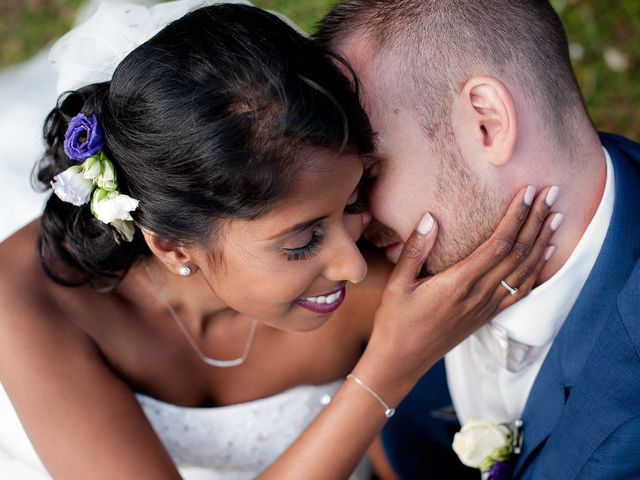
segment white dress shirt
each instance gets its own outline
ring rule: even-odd
[[[606,161],[607,178],[601,202],[593,218],[570,257],[557,273],[547,281],[531,291],[529,295],[496,316],[493,320],[446,355],[445,360],[448,386],[456,412],[462,424],[471,417],[482,418],[495,423],[511,422],[521,417],[533,383],[556,336],[571,310],[593,267],[602,247],[612,217],[615,194],[614,170],[611,159],[607,151],[603,148]]]

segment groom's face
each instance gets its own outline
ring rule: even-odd
[[[371,210],[377,222],[367,236],[374,244],[386,248],[387,255],[393,262],[399,256],[403,241],[407,240],[426,210],[439,221],[439,237],[426,265],[430,273],[438,272],[467,256],[490,235],[500,217],[500,202],[480,173],[463,158],[446,119],[441,130],[434,135],[427,136],[416,114],[398,102],[394,103],[394,94],[380,84],[382,74],[378,68],[373,68],[367,50],[351,43],[341,49],[353,66],[359,78],[363,105],[369,116],[376,136],[376,153],[371,171],[374,178],[370,196]]]

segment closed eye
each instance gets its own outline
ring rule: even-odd
[[[355,199],[351,202],[346,205],[344,211],[344,215],[355,215],[364,213],[367,209],[368,203],[365,196],[362,192],[360,188],[356,194]]]
[[[308,243],[300,247],[290,248],[284,248],[288,261],[295,260],[304,260],[313,257],[318,251],[323,239],[323,233],[317,225],[313,230],[311,238]]]
[[[368,191],[371,179],[369,170],[365,170],[352,196],[348,201],[343,213],[346,215],[355,215],[364,213],[368,207]]]

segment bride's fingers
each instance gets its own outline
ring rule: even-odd
[[[512,252],[513,256],[525,258],[533,246],[552,207],[558,197],[559,191],[558,187],[557,186],[547,187],[541,190],[534,200],[530,214],[519,231],[516,243]]]
[[[538,263],[544,256],[553,236],[559,227],[563,217],[558,213],[548,215],[538,233],[537,227],[528,232],[523,229],[515,245],[523,245],[519,249],[518,253],[507,257],[490,272],[478,282],[481,288],[489,289],[494,285],[501,285],[503,293],[509,294],[510,289],[518,289],[534,272]],[[533,238],[533,242],[529,237],[534,235],[538,236]],[[503,280],[507,285],[500,284]]]
[[[547,219],[549,211],[558,191],[557,187],[550,187],[542,190],[535,199],[525,220],[510,245],[510,251],[499,261],[484,271],[482,277],[476,277],[483,287],[498,283],[506,278],[510,273],[515,271],[523,264],[527,267],[520,275],[526,277],[542,254],[553,234],[548,228],[550,224]],[[490,247],[493,243],[491,239],[482,246]],[[500,235],[502,239],[507,238]]]
[[[395,290],[407,291],[408,287],[416,285],[416,279],[420,272],[435,242],[438,227],[436,222],[430,214],[426,213],[416,229],[405,243],[399,257],[387,283],[387,289],[391,288]]]
[[[505,295],[502,291],[497,294],[498,300],[498,306],[496,312],[501,311],[512,305],[527,295],[534,288],[538,276],[555,251],[556,247],[551,245],[546,248],[542,258],[539,259],[535,267],[531,272],[531,273],[518,288],[518,292],[514,295],[509,294]]]
[[[516,194],[503,218],[490,238],[480,246],[470,255],[452,268],[464,271],[468,283],[473,284],[490,271],[506,257],[512,253],[519,232],[527,220],[533,218],[539,218],[539,212],[530,213],[534,199],[535,191],[534,187],[529,186]]]

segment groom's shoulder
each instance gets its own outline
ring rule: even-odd
[[[639,360],[640,360],[640,258],[636,263],[635,267],[625,286],[621,292],[617,300],[617,306],[619,314],[627,334],[634,346]]]
[[[631,139],[618,134],[616,134],[609,132],[599,131],[598,134],[602,142],[607,142],[619,144],[628,148],[634,148],[640,150],[640,143]]]
[[[622,154],[638,162],[638,166],[640,167],[640,143],[631,139],[616,134],[605,132],[598,132],[602,144],[614,158],[618,154]]]

